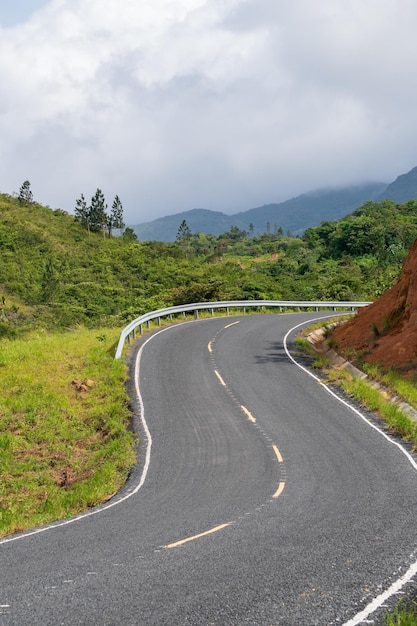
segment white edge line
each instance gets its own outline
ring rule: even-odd
[[[374,612],[382,606],[384,602],[395,594],[417,574],[417,560],[409,568],[405,574],[396,581],[384,592],[375,598],[360,612],[347,622],[342,626],[356,626],[362,622]],[[367,419],[361,412],[337,395],[326,385],[321,385],[321,388],[331,395],[338,401],[347,407],[381,435],[391,444],[396,446],[406,457],[414,469],[417,470],[417,463],[404,447],[399,443],[391,438],[382,430]],[[283,344],[287,357],[298,367],[319,383],[321,382],[320,378],[296,361],[291,355],[287,346],[288,335],[301,326],[329,317],[334,317],[334,315],[328,316],[315,318],[298,324],[289,330],[284,337]]]
[[[62,527],[95,515],[112,508],[124,502],[137,493],[143,485],[146,479],[150,463],[152,443],[152,438],[145,418],[143,402],[139,387],[139,379],[140,363],[143,351],[146,345],[154,338],[161,333],[181,325],[177,324],[178,325],[165,327],[149,337],[142,345],[138,351],[135,362],[135,388],[140,409],[141,420],[142,426],[146,436],[146,450],[144,466],[138,484],[128,493],[122,497],[113,500],[107,504],[102,505],[98,505],[98,507],[65,520],[49,524],[36,529],[0,539],[0,545],[17,541],[57,528]]]
[[[402,587],[411,581],[413,577],[417,574],[417,562],[413,563],[405,574],[391,585],[387,590],[378,596],[371,602],[360,612],[342,626],[356,626],[365,620],[370,615],[384,604],[384,602],[399,592]]]

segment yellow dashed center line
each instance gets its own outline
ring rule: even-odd
[[[226,384],[222,378],[220,374],[217,370],[214,370],[215,373],[218,379],[222,386],[226,387]]]
[[[212,534],[221,530],[231,525],[232,521],[228,523],[222,524],[204,532],[187,538],[181,540],[164,546],[162,546],[166,549],[171,549],[180,546],[208,535]]]
[[[282,493],[285,487],[285,482],[281,481],[278,486],[278,487],[276,491],[273,495],[272,497],[274,498],[278,498]],[[279,464],[283,463],[283,458],[277,446],[273,444],[273,449],[275,453],[277,459]]]
[[[240,323],[239,321],[235,321],[235,322],[229,324],[224,327],[226,329],[231,327],[235,325]]]
[[[285,487],[285,482],[280,482],[278,488],[275,493],[274,493],[272,497],[275,498],[279,497],[282,493]]]
[[[251,423],[256,423],[256,420],[248,410],[245,406],[241,405],[241,409],[247,417],[249,421],[253,422]]]
[[[272,446],[275,453],[278,461],[279,463],[283,463],[283,458],[277,446],[275,445]]]
[[[211,354],[213,350],[212,351],[212,347],[213,341],[210,341],[208,345],[208,350]]]

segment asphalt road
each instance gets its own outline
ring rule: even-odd
[[[404,592],[414,584],[402,585],[401,577],[414,569],[417,558],[417,474],[415,461],[366,421],[365,417],[329,393],[326,387],[291,360],[282,344],[288,330],[316,313],[217,318],[171,326],[140,339],[132,367],[136,369],[138,424],[140,434],[139,463],[124,490],[106,505],[68,522],[0,541],[0,625],[76,625],[282,625],[289,626],[373,623],[381,614],[379,597],[394,585]],[[399,598],[389,592],[388,605]],[[287,339],[291,349],[292,332]]]

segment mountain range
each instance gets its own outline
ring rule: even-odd
[[[388,198],[398,203],[403,203],[413,198],[417,198],[417,166],[407,173],[400,175],[392,183],[374,182],[339,188],[327,188],[311,191],[280,203],[272,203],[230,215],[220,212],[202,208],[198,208],[166,216],[152,221],[131,226],[140,240],[167,241],[175,241],[180,224],[185,220],[192,233],[201,232],[218,236],[234,227],[247,231],[252,231],[256,235],[269,231],[273,232],[278,228],[282,228],[285,234],[300,235],[308,228],[316,226],[325,221],[333,221],[346,216],[367,200],[380,201]]]

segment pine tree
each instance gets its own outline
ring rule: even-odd
[[[26,179],[21,186],[19,191],[18,200],[20,204],[29,204],[33,202],[33,194],[30,188],[30,182]]]
[[[103,235],[105,235],[107,224],[107,213],[106,215],[107,206],[103,193],[98,187],[95,194],[91,199],[90,214],[90,228],[91,232],[103,232]]]
[[[107,227],[110,238],[111,236],[113,228],[119,229],[123,229],[125,225],[123,221],[123,207],[119,197],[116,195],[112,205],[112,208],[110,214],[107,218]]]
[[[191,230],[188,225],[185,219],[183,219],[178,230],[176,238],[176,241],[181,243],[182,242],[189,240],[191,236]]]
[[[80,198],[76,200],[75,215],[75,219],[81,223],[81,225],[87,229],[90,234],[90,209],[87,205],[86,201],[83,194],[81,194]]]
[[[183,252],[186,258],[187,258],[189,254],[191,249],[190,242],[192,234],[190,229],[185,219],[181,223],[177,233],[176,240]]]

